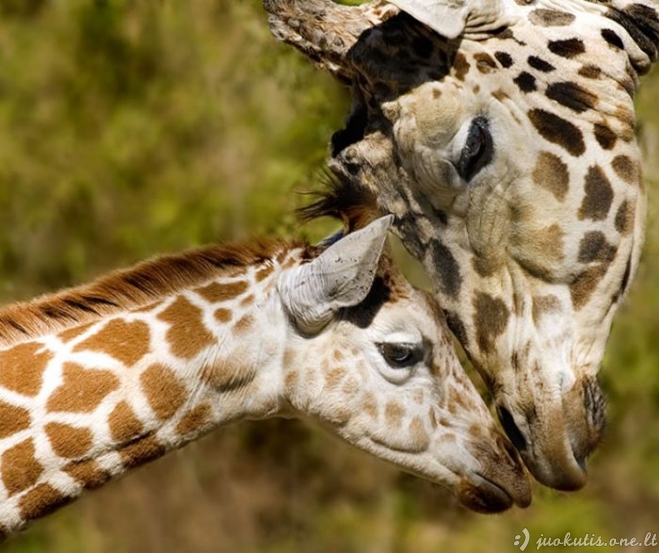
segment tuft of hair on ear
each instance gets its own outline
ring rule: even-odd
[[[336,174],[329,171],[324,171],[321,179],[323,190],[310,193],[317,198],[313,203],[296,210],[296,214],[302,221],[307,222],[323,217],[330,217],[342,221],[344,229],[347,233],[363,228],[382,215],[378,208],[375,195],[367,189],[352,182],[349,176]]]

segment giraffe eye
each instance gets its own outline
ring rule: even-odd
[[[398,368],[405,368],[416,364],[420,357],[420,352],[418,347],[416,344],[406,343],[385,343],[387,342],[378,344],[378,349],[385,360],[391,367]]]
[[[465,181],[469,181],[486,165],[491,162],[493,155],[493,144],[488,122],[484,117],[477,117],[472,122],[469,129],[465,144],[461,152],[457,167],[459,173]]]

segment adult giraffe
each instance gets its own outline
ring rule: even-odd
[[[585,458],[599,443],[605,422],[604,401],[597,377],[613,317],[637,267],[644,230],[645,195],[636,140],[633,100],[639,77],[657,57],[659,18],[654,0],[408,0],[376,1],[356,7],[339,6],[328,0],[264,0],[276,38],[291,43],[352,88],[353,106],[345,128],[333,136],[330,170],[357,186],[376,191],[380,209],[396,215],[395,227],[410,252],[422,261],[433,281],[450,326],[492,392],[500,420],[534,476],[544,484],[560,489],[578,489],[586,483]]]

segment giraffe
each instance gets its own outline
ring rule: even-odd
[[[184,254],[160,258],[101,278],[92,284],[5,308],[0,313],[0,530],[7,536],[117,475],[178,448],[217,427],[243,419],[261,419],[274,416],[301,417],[321,425],[354,446],[453,490],[462,504],[477,511],[492,512],[531,502],[528,476],[511,443],[502,435],[450,346],[450,334],[432,296],[412,288],[383,253],[391,216],[386,216],[325,246],[258,242],[249,246],[212,246]]]
[[[614,316],[635,273],[644,236],[645,193],[635,132],[634,95],[640,78],[657,58],[659,19],[655,0],[378,0],[356,6],[342,6],[327,0],[264,0],[274,37],[292,44],[351,88],[352,108],[344,129],[332,136],[329,169],[338,176],[376,193],[381,211],[396,215],[395,229],[410,252],[421,261],[436,287],[436,295],[451,329],[490,390],[500,421],[534,477],[545,485],[564,490],[577,490],[587,483],[585,460],[600,442],[605,426],[605,400],[597,378]]]

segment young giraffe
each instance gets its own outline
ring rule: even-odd
[[[390,215],[340,239],[322,251],[303,245],[257,243],[248,247],[213,247],[152,261],[100,279],[95,283],[0,311],[0,336],[5,346],[0,352],[0,528],[3,534],[11,533],[117,475],[179,447],[218,426],[246,418],[297,416],[318,422],[353,445],[419,475],[450,487],[465,506],[488,513],[531,502],[528,480],[511,444],[500,433],[450,347],[450,335],[432,298],[412,288],[381,254],[391,219]]]
[[[296,46],[352,88],[353,108],[345,129],[333,136],[331,170],[356,186],[373,190],[383,211],[396,214],[395,228],[412,254],[421,260],[437,287],[437,296],[451,328],[492,392],[501,422],[536,479],[558,489],[577,489],[586,483],[585,459],[600,441],[604,425],[604,401],[597,378],[612,320],[635,272],[643,239],[645,195],[634,128],[633,96],[640,76],[657,57],[659,18],[654,0],[406,0],[376,1],[356,7],[340,6],[328,0],[265,0],[274,36]]]

